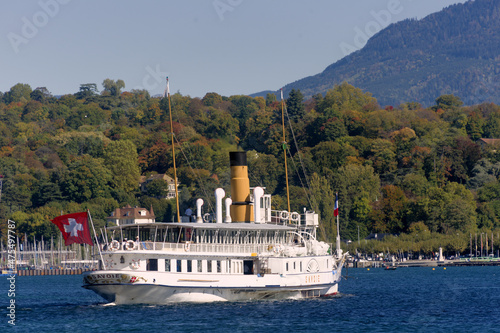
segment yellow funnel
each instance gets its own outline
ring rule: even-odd
[[[250,190],[247,165],[246,152],[230,152],[231,188],[231,194],[232,204],[230,207],[230,215],[233,222],[249,222],[254,220],[253,211],[253,206],[250,200]]]

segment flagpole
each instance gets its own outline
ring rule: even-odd
[[[337,231],[336,244],[336,248],[337,258],[338,256],[339,260],[342,255],[340,244],[340,238],[339,223],[338,200],[338,192],[336,193],[335,202],[335,207],[337,210]]]
[[[285,102],[283,96],[283,90],[282,88],[280,89],[281,93],[281,98],[282,120],[283,142],[284,157],[285,171],[286,184],[287,198],[288,220],[289,225],[291,222],[291,211],[290,204],[289,185],[288,178],[287,157],[287,147],[286,140],[285,121],[284,114]]]
[[[174,172],[174,181],[176,200],[177,218],[177,222],[181,222],[180,216],[179,201],[178,191],[177,176],[176,168],[175,151],[174,140],[173,121],[172,117],[171,104],[169,86],[169,81],[168,77],[166,78],[167,84],[166,90],[164,98],[165,97],[169,98],[168,99],[169,114],[170,122],[171,137],[172,151],[173,166]]]
[[[92,227],[94,234],[94,235],[98,249],[102,264],[105,270],[107,268],[105,267],[104,266],[104,262],[102,254],[101,249],[97,236],[91,215],[89,210],[87,210],[87,213],[89,218],[91,222]]]

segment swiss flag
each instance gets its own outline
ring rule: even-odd
[[[94,245],[93,244],[88,224],[88,216],[87,212],[79,212],[81,213],[76,213],[64,215],[59,216],[51,220],[60,230],[62,234],[65,241],[65,245],[67,246],[74,243]]]

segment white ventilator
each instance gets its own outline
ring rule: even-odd
[[[222,215],[222,200],[225,196],[225,191],[221,188],[217,188],[215,191],[216,211],[216,223],[221,223],[223,222]]]
[[[200,198],[196,200],[197,213],[196,222],[197,223],[203,223],[202,214],[202,207],[204,203],[203,199]]]
[[[255,223],[262,223],[261,216],[261,210],[260,203],[261,199],[264,194],[264,191],[262,187],[255,187],[253,193],[254,191],[254,211]]]
[[[230,214],[230,208],[232,203],[232,199],[230,198],[226,198],[225,201],[225,210],[226,214],[224,223],[225,222],[228,223],[232,222],[232,220]]]

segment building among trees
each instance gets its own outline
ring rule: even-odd
[[[120,208],[116,208],[107,219],[108,225],[112,223],[118,225],[134,224],[151,223],[155,223],[155,217],[154,212],[152,206],[149,211],[144,208],[135,207],[127,206]]]
[[[140,181],[140,188],[142,193],[147,193],[150,195],[161,198],[171,199],[176,197],[175,184],[174,179],[166,174],[151,174],[149,177],[145,176],[141,176]]]

